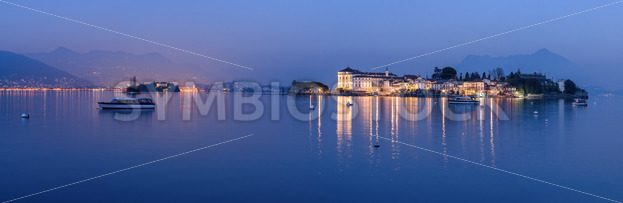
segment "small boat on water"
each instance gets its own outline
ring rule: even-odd
[[[108,102],[98,102],[99,105],[101,109],[153,109],[155,108],[155,104],[152,99],[148,98],[115,98]]]
[[[574,106],[588,106],[588,102],[587,104],[586,100],[582,99],[575,99],[572,104]]]
[[[449,104],[479,104],[480,102],[477,98],[471,97],[456,97],[448,101]]]

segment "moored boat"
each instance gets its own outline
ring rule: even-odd
[[[575,99],[572,104],[574,106],[588,106],[588,102],[587,104],[586,100],[582,99]]]
[[[479,104],[480,102],[477,98],[471,97],[456,97],[448,101],[449,104]]]
[[[155,107],[155,103],[149,98],[115,98],[108,102],[98,102],[99,105],[101,109],[154,109]]]

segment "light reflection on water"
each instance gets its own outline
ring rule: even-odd
[[[488,162],[490,166],[495,166],[495,137],[494,130],[499,120],[496,112],[503,111],[509,116],[513,115],[513,109],[506,99],[502,100],[493,98],[483,99],[482,105],[448,105],[447,98],[422,98],[380,97],[376,96],[364,97],[350,97],[342,96],[337,98],[336,106],[338,117],[335,121],[337,128],[336,132],[337,140],[336,146],[340,162],[348,167],[353,151],[353,126],[360,126],[358,130],[366,130],[368,135],[366,144],[370,158],[368,162],[378,164],[378,156],[376,156],[374,145],[379,142],[376,135],[385,136],[395,140],[401,140],[401,130],[407,132],[414,139],[418,139],[419,134],[429,134],[424,138],[435,139],[429,135],[436,131],[440,132],[439,146],[441,146],[441,152],[448,153],[448,146],[447,123],[451,122],[453,127],[460,125],[465,128],[478,127],[474,130],[478,140],[479,161],[483,163]],[[382,144],[391,148],[391,159],[400,160],[401,145],[394,142]],[[467,130],[459,133],[460,145],[464,153],[467,148],[466,143],[472,134]],[[441,112],[433,111],[430,116],[423,118],[416,118],[416,113],[431,107]],[[457,114],[468,114],[465,121],[458,121],[451,116],[458,117]],[[388,129],[384,132],[379,133],[379,122],[384,122]],[[348,102],[354,103],[359,107],[357,111],[344,104]],[[437,119],[440,123],[438,130],[431,128]],[[448,157],[443,157],[444,165],[448,163]],[[318,97],[317,104],[324,98]],[[309,122],[310,128],[314,122]],[[394,170],[400,170],[399,165]],[[402,114],[398,111],[409,112]],[[401,127],[408,127],[408,129],[401,129]],[[447,115],[450,110],[452,115]],[[419,125],[426,122],[424,126]],[[355,111],[358,115],[353,115]],[[489,130],[485,130],[485,125]]]
[[[308,121],[295,120],[288,115],[284,96],[279,96],[280,121],[272,121],[269,109],[265,110],[265,115],[256,121],[232,121],[232,94],[225,92],[227,116],[225,121],[217,121],[216,109],[210,109],[208,115],[200,115],[194,102],[189,106],[182,105],[186,99],[199,95],[205,100],[206,92],[158,93],[156,99],[171,98],[163,115],[156,111],[142,111],[138,119],[128,122],[116,120],[115,116],[126,112],[97,110],[97,102],[125,96],[120,92],[80,91],[1,91],[0,96],[0,126],[3,130],[0,142],[1,187],[7,189],[0,193],[0,200],[66,183],[79,177],[89,177],[238,136],[254,133],[255,137],[153,167],[154,172],[134,171],[131,176],[108,177],[100,182],[75,186],[77,190],[106,191],[119,195],[82,195],[71,189],[53,192],[43,200],[79,200],[119,201],[114,197],[139,195],[137,200],[156,201],[169,197],[165,191],[214,191],[213,200],[226,201],[227,197],[216,194],[232,194],[233,188],[221,186],[231,184],[238,190],[248,191],[247,195],[241,194],[242,201],[262,197],[273,200],[289,200],[294,197],[305,196],[307,201],[371,200],[472,201],[490,200],[490,194],[513,198],[517,201],[553,200],[590,201],[595,199],[505,175],[385,140],[378,140],[377,135],[393,139],[489,165],[571,186],[616,199],[623,199],[619,192],[623,175],[618,171],[623,165],[622,159],[604,154],[622,154],[623,138],[616,133],[623,131],[618,118],[623,112],[619,98],[591,98],[600,104],[578,109],[563,101],[529,101],[518,99],[482,99],[482,105],[466,106],[447,105],[447,98],[359,97],[327,96],[300,96],[295,99],[300,112],[311,112]],[[140,190],[132,192],[114,188],[122,183],[140,189],[152,185],[151,179],[159,180],[154,199],[145,199]],[[192,114],[189,121],[182,120],[182,112],[190,110]],[[17,116],[25,111],[31,114],[31,119],[23,120]],[[463,113],[469,117],[465,121],[451,116]],[[270,94],[261,98],[270,109]],[[420,117],[417,113],[429,109],[430,116]],[[510,120],[500,119],[496,113],[502,111]],[[127,181],[136,176],[142,177],[141,181]],[[24,181],[23,187],[10,187]],[[375,193],[375,198],[360,195]],[[172,176],[171,170],[184,175]],[[300,185],[301,179],[310,184]],[[518,196],[517,190],[527,191]],[[356,105],[346,107],[347,101]],[[315,110],[307,111],[313,103]],[[533,111],[540,112],[535,118]]]

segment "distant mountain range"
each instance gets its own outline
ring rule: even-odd
[[[134,76],[138,77],[140,81],[178,81],[182,82],[191,80],[202,81],[214,75],[209,69],[190,64],[176,64],[160,54],[154,53],[137,55],[123,52],[103,51],[93,51],[86,53],[80,53],[61,47],[49,52],[22,54],[0,51],[0,87],[61,87],[65,88],[78,87],[111,87]],[[582,80],[586,72],[564,57],[545,49],[541,49],[532,54],[517,55],[494,57],[486,55],[469,55],[455,67],[460,72],[483,72],[499,67],[504,68],[506,75],[519,69],[525,73],[539,72],[546,73],[548,78],[561,79],[572,79],[581,86],[595,90],[592,92],[615,92],[587,85]]]
[[[4,51],[0,51],[0,87],[6,87],[51,88],[73,88],[94,87],[93,83],[87,80],[85,80],[41,62],[16,53]]]
[[[541,49],[532,54],[517,55],[494,57],[487,55],[482,56],[476,55],[468,55],[462,62],[455,66],[456,69],[461,72],[466,71],[472,72],[477,71],[481,72],[490,70],[499,67],[504,68],[506,75],[511,72],[515,72],[519,69],[525,73],[530,73],[537,72],[547,74],[547,78],[555,77],[556,79],[563,78],[576,79],[581,77],[583,73],[581,69],[566,58],[550,51],[546,49]]]
[[[197,77],[206,77],[207,73],[196,66],[187,64],[183,65],[174,63],[163,56],[157,53],[142,54],[140,55],[122,52],[104,51],[97,50],[86,53],[79,53],[63,47],[60,47],[51,52],[23,54],[29,57],[38,60],[82,78],[87,79],[100,86],[113,86],[122,81],[127,81],[130,77],[136,76],[142,81],[185,81],[191,79],[197,79]]]

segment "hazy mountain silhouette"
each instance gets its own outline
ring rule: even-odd
[[[80,78],[41,62],[16,53],[4,51],[0,51],[0,87],[34,87],[57,88],[70,88],[93,87],[94,85],[89,81]]]
[[[532,54],[504,56],[502,57],[492,57],[488,55],[483,56],[475,55],[469,55],[459,64],[455,66],[459,72],[463,72],[467,71],[472,72],[477,71],[481,72],[490,70],[499,67],[503,68],[506,74],[517,71],[519,69],[525,73],[529,73],[538,72],[547,74],[548,77],[563,78],[576,78],[581,76],[583,71],[566,58],[556,54],[546,49],[541,49]]]
[[[136,76],[143,81],[183,81],[199,77],[203,77],[208,75],[197,68],[187,64],[183,65],[174,63],[163,56],[157,53],[142,54],[140,55],[123,52],[103,51],[97,50],[86,53],[78,53],[64,47],[60,47],[51,52],[24,54],[27,56],[39,60],[75,75],[92,81],[99,85],[106,86],[115,86],[118,82],[129,80],[132,76]]]

